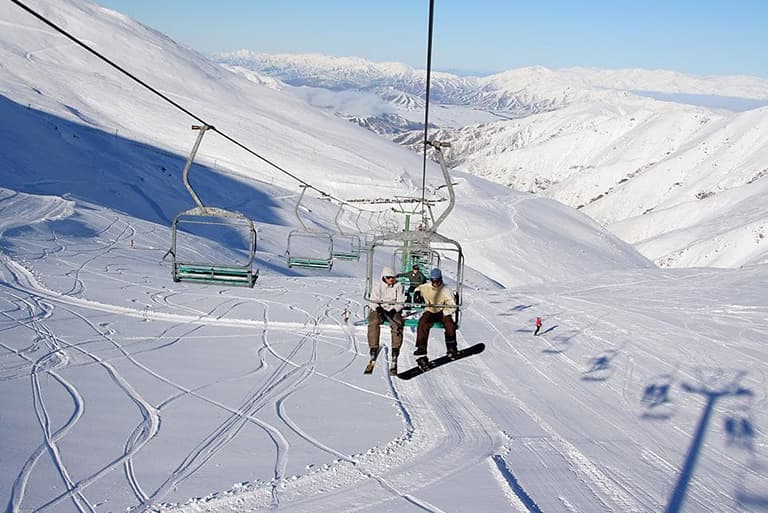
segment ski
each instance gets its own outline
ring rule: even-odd
[[[364,374],[372,374],[372,373],[374,369],[377,357],[380,352],[380,348],[374,353],[376,354],[372,354],[370,359],[366,367],[365,366]]]
[[[429,360],[425,357],[417,359],[418,365],[414,367],[397,374],[397,377],[404,380],[408,380],[425,373],[436,368],[459,360],[482,352],[485,348],[485,343],[479,343],[472,346],[459,350],[456,356],[452,357],[444,355],[433,360]]]

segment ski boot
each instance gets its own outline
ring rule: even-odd
[[[446,354],[447,356],[450,360],[454,360],[458,358],[458,352],[457,343],[455,342],[446,342]]]
[[[394,348],[391,353],[390,374],[392,375],[396,375],[397,373],[397,362],[399,355],[399,348]]]

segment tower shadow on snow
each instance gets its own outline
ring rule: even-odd
[[[753,395],[752,391],[744,388],[739,384],[745,373],[741,371],[728,371],[720,368],[710,369],[699,368],[697,372],[699,379],[697,384],[685,383],[681,385],[684,391],[693,394],[701,395],[705,400],[705,405],[695,431],[684,462],[664,513],[680,513],[686,498],[689,484],[692,479],[698,458],[704,445],[705,436],[716,404],[719,400],[730,397],[749,396]]]

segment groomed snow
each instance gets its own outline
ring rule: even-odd
[[[362,375],[368,353],[365,327],[354,325],[362,316],[365,262],[337,261],[330,272],[288,269],[284,258],[288,233],[299,225],[293,214],[299,184],[213,134],[207,134],[191,179],[207,203],[244,212],[259,224],[258,279],[254,289],[173,282],[167,258],[172,217],[192,204],[179,175],[194,138],[192,121],[51,32],[9,3],[1,8],[0,184],[0,496],[9,512],[106,512],[150,510],[221,513],[234,511],[347,512],[727,512],[764,511],[768,500],[765,336],[768,332],[768,268],[763,264],[734,269],[659,269],[577,210],[462,173],[455,173],[457,207],[442,228],[464,246],[467,265],[459,346],[485,341],[486,352],[406,382],[386,374],[388,346],[372,376]],[[224,131],[323,190],[343,199],[418,194],[421,158],[364,130],[313,109],[286,94],[246,80],[122,16],[81,0],[28,2]],[[217,261],[243,255],[228,230],[214,238],[184,235],[180,248]],[[333,229],[336,206],[310,193],[301,215],[314,229]],[[361,217],[364,231],[404,221],[392,214]],[[406,331],[401,367],[412,366],[414,333]],[[444,352],[440,331],[432,333],[430,356]],[[438,169],[429,167],[430,191],[441,185]],[[536,315],[545,321],[540,337],[531,336]],[[342,221],[348,230],[356,226],[351,211]]]

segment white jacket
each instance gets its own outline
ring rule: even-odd
[[[388,267],[384,267],[378,282],[373,283],[370,296],[371,307],[374,309],[379,306],[387,310],[392,310],[401,311],[406,300],[404,290],[402,284],[396,281],[391,286],[384,281],[384,276],[395,276],[394,271]]]

